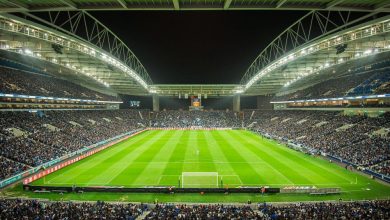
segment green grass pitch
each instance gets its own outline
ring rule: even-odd
[[[32,183],[34,185],[61,186],[69,186],[75,184],[79,186],[116,186],[133,187],[156,186],[178,186],[179,178],[183,172],[218,172],[219,178],[223,178],[223,184],[230,187],[245,186],[264,186],[279,187],[296,185],[324,187],[341,187],[344,198],[359,199],[390,198],[390,187],[379,183],[357,173],[349,171],[328,161],[298,152],[281,145],[272,140],[264,139],[250,131],[233,130],[215,131],[197,130],[192,131],[186,130],[151,130],[128,139],[114,146],[60,170]],[[197,201],[183,195],[183,199],[177,198],[171,198],[171,200],[182,200]],[[248,198],[248,196],[237,195],[237,199]],[[296,200],[308,200],[297,195]],[[319,199],[333,199],[337,197],[325,197]],[[99,194],[95,193],[93,198],[99,198]],[[156,195],[151,195],[148,199],[152,200]],[[293,201],[295,195],[289,195]],[[113,195],[103,193],[102,196]],[[279,195],[281,199],[287,195]],[[317,196],[311,200],[318,200]],[[114,195],[113,199],[120,198]],[[220,201],[212,199],[209,201]],[[235,198],[230,198],[233,202]]]

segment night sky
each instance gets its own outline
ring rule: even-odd
[[[121,38],[135,54],[146,68],[155,84],[165,83],[214,83],[218,84],[225,83],[238,83],[246,70],[260,52],[277,36],[286,28],[308,12],[286,11],[126,11],[116,12],[95,12],[91,13]]]

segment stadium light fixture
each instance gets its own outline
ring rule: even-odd
[[[25,50],[24,48],[24,53],[28,55],[31,55],[32,53],[32,51],[30,49],[26,48]]]
[[[372,49],[368,49],[364,51],[364,54],[367,55],[372,53]]]

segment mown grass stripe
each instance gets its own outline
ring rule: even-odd
[[[265,163],[259,165],[250,163],[255,169],[256,171],[262,175],[262,177],[266,182],[263,183],[272,184],[279,184],[279,183],[288,185],[289,184],[294,184],[294,183],[293,179],[285,175],[281,170],[277,169],[270,163],[271,159],[269,158],[264,158],[264,155],[257,154],[253,152],[253,149],[252,149],[241,141],[236,140],[239,138],[235,135],[236,131],[230,131],[226,133],[222,133],[222,136],[226,136],[227,137],[231,140],[231,144],[233,145],[237,145],[241,144],[240,152],[245,155],[246,160],[251,161],[261,161]]]
[[[154,131],[145,131],[145,132],[133,137],[128,139],[94,155],[84,159],[80,161],[58,171],[44,178],[44,180],[48,183],[59,181],[60,182],[67,182],[70,184],[83,182],[84,181],[82,177],[86,177],[88,175],[92,176],[91,170],[96,169],[100,164],[105,163],[111,161],[112,157],[115,157],[116,155],[123,154],[124,151],[129,152],[135,150],[139,146],[138,143],[140,143],[154,135],[159,134]],[[72,178],[69,178],[66,174],[71,173]]]
[[[207,140],[206,143],[207,147],[209,150],[210,155],[215,164],[216,169],[220,176],[229,175],[237,175],[239,179],[239,176],[237,172],[236,172],[232,166],[232,164],[228,162],[228,160],[223,153],[221,149],[221,147],[218,142],[212,135],[212,131],[203,131],[204,138]],[[229,182],[225,177],[225,184],[231,185],[234,184],[239,184],[237,183]],[[227,162],[222,164],[217,162]],[[241,181],[241,179],[238,180]]]
[[[137,177],[134,182],[134,185],[158,185],[162,174],[167,164],[170,160],[172,155],[175,150],[180,139],[183,133],[184,132],[179,130],[173,132],[173,134],[169,140],[163,144],[159,150],[150,161],[161,162],[157,164],[149,163]]]
[[[260,148],[249,144],[244,144],[245,148],[251,152],[252,152],[252,155],[258,155],[262,160],[266,162],[271,169],[275,172],[283,176],[289,182],[293,184],[310,184],[312,183],[308,178],[301,174],[297,172],[297,170],[285,161],[281,160],[281,158],[275,157],[272,153],[273,149],[266,145],[262,144]],[[234,137],[234,142],[246,142],[244,138],[234,132],[229,133]]]
[[[129,149],[129,147],[125,150],[117,154],[109,157],[111,159],[106,160],[102,163],[98,164],[97,166],[90,170],[93,176],[82,176],[88,184],[93,185],[109,185],[111,181],[119,175],[125,168],[128,162],[134,157],[141,154],[148,149],[149,145],[158,142],[159,139],[164,137],[164,136],[168,135],[166,131],[161,133],[157,133],[151,136],[147,139],[140,140],[139,144],[138,142],[139,147],[135,147],[134,149]]]
[[[186,153],[185,161],[189,161],[196,162],[195,164],[190,164],[184,163],[182,172],[196,172],[201,171],[200,169],[199,162],[199,158],[196,152],[199,150],[197,135],[198,137],[198,133],[193,131],[187,131],[190,133],[187,141],[188,149]]]
[[[270,145],[265,142],[259,141],[260,139],[254,136],[249,136],[243,137],[242,133],[238,133],[234,132],[236,139],[246,143],[247,148],[251,150],[255,154],[262,155],[266,155],[262,158],[274,166],[282,165],[281,169],[277,170],[283,170],[283,175],[287,175],[286,172],[293,174],[295,179],[295,184],[311,184],[313,183],[312,179],[316,178],[322,179],[323,183],[328,181],[306,167],[302,166],[299,162],[301,160],[294,160],[290,159],[291,152],[277,152],[275,145]],[[255,137],[257,139],[252,139]],[[309,179],[308,177],[312,177]]]
[[[163,175],[175,175],[180,176],[183,169],[185,157],[187,151],[189,147],[188,148],[187,140],[188,142],[190,132],[186,131],[184,131],[182,136],[181,136],[180,140],[177,144],[174,152],[171,156],[169,161],[175,163],[168,163],[163,172]]]
[[[167,141],[172,137],[173,133],[169,131],[164,131],[162,136],[154,139],[150,142],[143,144],[142,151],[137,152],[130,155],[121,163],[119,165],[120,172],[116,176],[110,180],[110,184],[117,185],[132,186],[137,177],[147,165],[146,163],[136,163],[139,162],[150,161],[151,159],[160,148],[162,140]]]
[[[247,163],[243,164],[239,164],[232,167],[236,173],[239,173],[240,177],[244,184],[247,183],[267,183],[259,170],[256,170],[252,164],[248,163],[246,159],[245,158],[247,155],[241,151],[242,145],[239,143],[233,146],[232,140],[228,137],[221,135],[224,131],[212,131],[212,136],[222,145],[221,150],[226,158],[230,161],[247,162]]]
[[[199,131],[198,134],[198,146],[200,150],[199,151],[199,155],[195,155],[198,157],[198,161],[200,161],[200,165],[202,173],[203,172],[216,172],[217,170],[215,163],[203,163],[203,161],[209,161],[213,162],[213,158],[210,152],[210,148],[214,148],[212,147],[210,147],[209,144],[210,139],[206,139],[204,132],[208,132],[206,131]]]

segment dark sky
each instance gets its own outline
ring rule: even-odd
[[[95,12],[91,13],[121,38],[135,54],[146,68],[155,84],[166,83],[238,83],[246,70],[260,52],[266,46],[287,27],[297,20],[307,12],[282,11],[137,11],[114,12]]]

